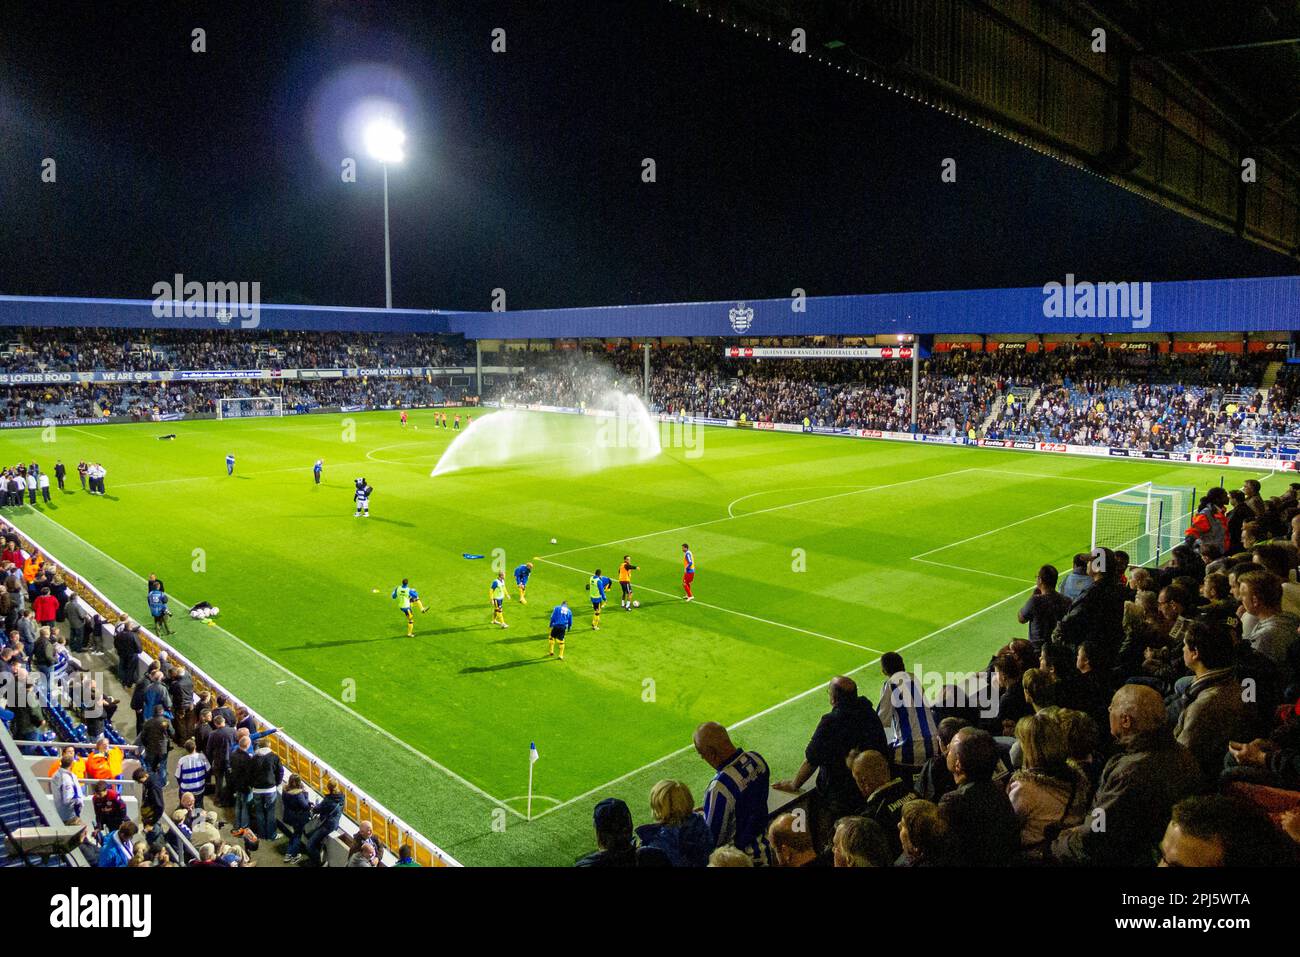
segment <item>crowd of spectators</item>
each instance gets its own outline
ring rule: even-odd
[[[281,369],[292,368],[460,367],[473,363],[474,349],[463,337],[389,333],[357,333],[228,329],[200,330],[184,329],[34,328],[11,330],[0,344],[0,373],[37,373],[52,372]]]
[[[276,728],[260,728],[248,710],[221,694],[197,687],[185,666],[144,656],[140,626],[130,618],[108,628],[112,647],[105,647],[105,622],[79,601],[58,571],[37,553],[24,550],[14,530],[0,523],[0,614],[5,636],[0,643],[0,718],[28,754],[53,753],[50,791],[56,813],[64,825],[83,826],[78,849],[90,865],[102,867],[152,866],[246,867],[267,861],[262,849],[280,842],[281,863],[315,867],[326,863],[326,840],[336,836],[344,846],[346,867],[415,866],[413,848],[404,844],[389,854],[367,821],[350,833],[341,828],[345,796],[336,782],[325,780],[317,800],[297,775],[290,774],[268,743]],[[30,743],[70,737],[82,744],[64,743],[55,750]],[[152,574],[148,581],[150,599],[164,592],[164,583]],[[110,675],[99,670],[111,654],[117,665]],[[59,722],[56,711],[79,723],[75,730]],[[137,813],[128,813],[127,794],[137,801]]]
[[[919,365],[916,430],[930,434],[973,438],[1014,439],[1163,450],[1219,449],[1245,443],[1273,449],[1287,436],[1300,434],[1300,392],[1286,375],[1266,406],[1259,385],[1272,354],[1159,353],[1149,348],[1113,349],[1082,342],[1035,353],[1016,348],[989,352],[958,350],[934,354]],[[911,365],[905,360],[793,359],[730,358],[719,343],[658,347],[652,353],[650,391],[652,411],[838,428],[911,432]],[[517,353],[527,370],[494,396],[505,401],[572,406],[596,403],[610,386],[641,394],[641,350],[624,349],[612,352],[545,351]]]
[[[778,782],[761,754],[738,747],[719,723],[699,725],[694,749],[712,773],[699,810],[687,782],[662,780],[650,790],[647,824],[635,828],[632,810],[618,798],[601,799],[593,815],[596,849],[577,866],[1154,866],[1295,866],[1300,857],[1300,484],[1266,502],[1252,480],[1241,489],[1204,498],[1184,540],[1159,567],[1130,567],[1126,553],[1104,549],[1078,556],[1064,583],[1053,565],[1041,568],[1032,594],[1015,616],[1027,631],[994,653],[984,672],[952,678],[932,699],[898,653],[883,655],[875,704],[847,676],[828,684],[828,710],[812,730],[802,764]],[[789,792],[791,803],[774,815],[768,812],[773,790]]]
[[[162,415],[216,414],[219,398],[281,398],[285,412],[344,406],[366,408],[424,407],[443,403],[448,397],[446,388],[418,377],[388,378],[355,378],[294,380],[253,384],[245,380],[201,381],[111,384],[17,386],[0,391],[0,421],[31,421],[67,418],[98,419],[124,415],[141,422]]]
[[[959,349],[935,354],[920,363],[915,431],[951,437],[1030,440],[1168,451],[1220,450],[1242,445],[1264,452],[1300,440],[1300,381],[1287,369],[1266,397],[1259,382],[1273,354],[1160,353],[1149,347],[1116,349],[1081,341],[1034,353],[1016,347],[987,352]],[[911,365],[906,360],[751,359],[727,357],[722,339],[709,343],[656,346],[651,359],[650,405],[656,412],[837,428],[912,432]],[[473,361],[469,344],[459,337],[219,330],[149,330],[143,331],[26,329],[0,348],[0,372],[210,370],[464,366]],[[0,392],[0,420],[39,420],[46,417],[150,416],[213,413],[217,398],[280,394],[288,408],[305,411],[323,406],[383,407],[432,404],[446,399],[438,387],[409,378],[377,383],[342,380],[284,380],[273,387],[238,381],[12,386]],[[504,355],[526,370],[490,386],[492,399],[573,407],[598,404],[609,388],[641,394],[643,354],[639,348],[512,351]]]

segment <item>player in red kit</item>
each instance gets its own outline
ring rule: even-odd
[[[684,564],[683,585],[685,593],[685,600],[689,602],[694,598],[692,590],[692,583],[695,576],[695,569],[693,555],[688,544],[683,543],[682,548]]]
[[[407,413],[404,409],[401,413],[400,422],[401,420],[401,426],[404,427],[406,426],[408,418]]]

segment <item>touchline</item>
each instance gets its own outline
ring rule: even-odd
[[[75,885],[68,894],[55,894],[51,899],[50,927],[61,929],[129,928],[136,938],[148,937],[151,932],[151,896],[147,894],[82,894]]]

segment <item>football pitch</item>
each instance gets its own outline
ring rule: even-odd
[[[736,742],[764,753],[777,777],[789,777],[826,702],[823,686],[833,674],[855,674],[865,695],[878,699],[880,653],[899,649],[910,667],[941,672],[979,670],[999,646],[1024,632],[1014,615],[1045,561],[1067,571],[1072,553],[1088,549],[1092,499],[1144,481],[1203,488],[1220,481],[1221,471],[1152,461],[1094,459],[721,428],[703,429],[689,448],[667,446],[653,462],[576,476],[547,459],[430,478],[429,472],[455,434],[433,427],[433,410],[420,410],[403,429],[395,412],[20,430],[0,433],[0,462],[37,461],[51,474],[56,456],[69,468],[68,493],[52,490],[54,504],[8,510],[4,516],[145,623],[145,578],[156,572],[176,603],[211,602],[222,610],[216,626],[195,622],[176,606],[170,642],[206,672],[465,864],[566,864],[593,847],[590,808],[601,796],[621,796],[644,823],[653,781],[670,776],[688,782],[698,802],[712,773],[690,747],[692,730],[705,719],[731,725]],[[640,609],[621,611],[616,588],[595,632],[584,584],[597,566],[614,579],[623,554],[631,554]],[[498,555],[507,570],[534,561],[527,605],[506,603],[507,630],[490,625],[488,587]],[[548,613],[563,598],[576,613],[565,662],[545,657]],[[405,576],[429,606],[411,637],[390,593]],[[107,497],[81,493],[74,470],[82,457],[107,467]],[[570,455],[592,440],[593,419],[559,415],[572,437],[556,454]],[[695,552],[697,601],[681,600],[681,543]],[[353,517],[353,478],[364,475],[374,488],[369,519]],[[532,822],[525,819],[530,742],[538,745]],[[324,458],[324,482],[315,486],[310,467]],[[1267,479],[1264,494],[1277,494],[1287,479]],[[226,476],[225,454],[237,456],[235,476]]]

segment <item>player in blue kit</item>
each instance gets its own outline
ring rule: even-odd
[[[225,460],[228,476],[232,476],[235,465],[235,457],[232,452],[226,456]]]
[[[318,486],[321,482],[323,467],[323,459],[319,459],[314,463],[313,470],[314,483]]]
[[[517,567],[514,571],[514,576],[519,594],[519,600],[520,604],[527,604],[525,594],[529,578],[533,569],[533,563],[526,563]]]
[[[559,646],[559,660],[564,660],[566,635],[572,626],[573,616],[566,600],[554,608],[550,620],[550,628],[548,657],[554,656],[557,641]]]
[[[613,583],[611,579],[603,575],[600,569],[596,569],[587,586],[587,592],[593,608],[593,617],[592,626],[593,630],[599,630],[601,611],[606,599],[606,589]]]

